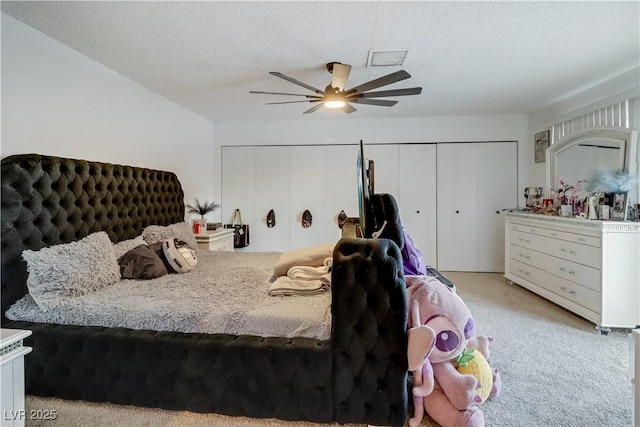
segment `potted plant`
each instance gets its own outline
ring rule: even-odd
[[[186,206],[188,213],[197,214],[201,215],[201,219],[197,221],[201,224],[200,226],[204,232],[206,229],[206,222],[205,215],[218,209],[220,205],[214,202],[209,203],[208,201],[201,203],[197,198],[194,205],[188,204]]]

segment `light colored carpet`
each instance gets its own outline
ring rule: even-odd
[[[630,371],[630,341],[628,331],[616,330],[607,335],[599,335],[592,324],[516,285],[507,285],[501,274],[459,273],[444,273],[458,286],[458,292],[468,305],[475,318],[478,333],[493,336],[491,363],[501,371],[503,386],[501,397],[482,403],[487,426],[540,427],[546,426],[607,427],[630,426],[632,402]],[[201,414],[106,404],[97,404],[27,396],[26,401],[27,410],[48,409],[57,411],[57,419],[53,421],[26,420],[27,426],[54,426],[77,427],[106,426],[164,426],[168,427],[213,426],[247,427],[260,426],[304,427],[321,426],[325,424],[230,417],[213,414]],[[435,425],[426,418],[421,425],[430,427]]]

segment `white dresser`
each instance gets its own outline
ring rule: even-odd
[[[29,347],[22,346],[23,339],[31,335],[31,331],[27,330],[5,329],[0,329],[0,344],[1,392],[0,396],[2,416],[1,426],[24,426],[26,417],[24,395],[25,382],[24,373],[24,355],[28,354],[33,349]]]
[[[198,249],[214,251],[234,251],[234,230],[230,229],[220,228],[220,229],[209,231],[205,231],[194,235],[197,241]]]
[[[640,222],[599,221],[530,214],[510,213],[505,216],[505,278],[510,280],[595,323],[600,332],[608,333],[611,328],[634,328],[640,326]]]

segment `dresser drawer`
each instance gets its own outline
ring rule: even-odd
[[[586,245],[560,240],[554,240],[553,243],[548,245],[547,250],[548,254],[585,265],[590,266],[597,269],[601,269],[601,249],[597,247]]]
[[[591,267],[563,259],[546,255],[546,261],[545,270],[550,273],[589,288],[595,291],[601,291],[601,270]]]
[[[233,239],[223,239],[225,240],[214,242],[210,242],[208,246],[208,250],[213,251],[233,251]]]
[[[546,237],[542,235],[533,234],[514,230],[509,231],[509,244],[515,245],[527,248],[541,252],[544,252],[545,248]]]
[[[198,249],[213,251],[234,251],[234,232],[230,229],[219,229],[214,231],[208,231],[194,235],[197,241]]]
[[[546,279],[545,277],[546,273],[542,270],[537,268],[518,261],[510,258],[509,263],[509,272],[515,275],[533,283],[538,285],[543,286]]]
[[[547,289],[559,295],[593,311],[602,314],[602,295],[601,293],[556,276],[548,273],[547,276],[547,282],[545,286]]]
[[[511,230],[523,232],[531,234],[537,234],[544,235],[544,229],[542,229],[538,227],[520,223],[515,223],[511,222],[509,225],[509,229]]]
[[[509,247],[509,257],[513,259],[521,262],[541,269],[545,269],[545,263],[546,255],[540,252],[535,251],[527,248],[511,244]]]
[[[555,239],[559,239],[580,244],[583,244],[600,248],[601,244],[601,240],[600,237],[591,236],[580,234],[572,233],[561,231],[556,230],[546,229],[544,234]]]

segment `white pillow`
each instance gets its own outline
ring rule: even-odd
[[[89,235],[79,241],[51,246],[37,251],[29,250],[23,250],[22,257],[26,261],[28,274],[27,283],[29,293],[40,308],[45,311],[67,298],[82,295],[108,286],[120,280],[120,271],[112,244],[106,232],[98,232]]]
[[[175,237],[185,242],[192,249],[197,250],[197,242],[190,225],[184,221],[167,226],[149,225],[142,231],[142,236],[147,244],[150,245],[156,243],[165,241]]]

